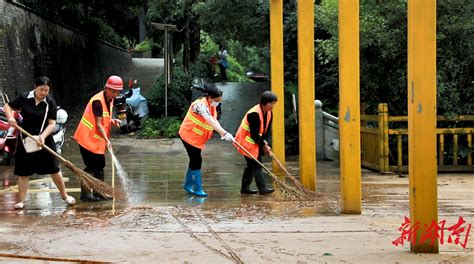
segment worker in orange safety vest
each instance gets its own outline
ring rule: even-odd
[[[272,110],[278,99],[276,95],[270,91],[265,91],[260,98],[260,103],[254,106],[246,113],[236,134],[235,141],[246,150],[261,163],[263,152],[267,153],[271,149],[268,144],[268,138],[270,133],[272,120]],[[237,147],[238,150],[245,158],[247,166],[244,170],[242,179],[241,192],[243,194],[258,194],[263,195],[271,193],[275,191],[271,188],[266,187],[263,171],[260,165],[244,151],[239,147]],[[258,190],[258,191],[249,188],[254,177]]]
[[[105,153],[107,149],[111,149],[110,134],[111,125],[120,126],[120,120],[112,118],[114,100],[120,93],[123,89],[123,80],[118,76],[113,75],[108,78],[103,90],[93,96],[88,102],[82,117],[73,137],[79,145],[81,155],[86,167],[84,170],[100,180],[104,182]],[[80,199],[84,201],[98,201],[106,198],[98,194],[94,194],[94,190],[88,190],[83,186],[81,186],[81,194]]]
[[[183,188],[187,193],[201,197],[205,197],[209,195],[202,189],[202,180],[201,169],[202,163],[201,150],[204,149],[206,142],[212,137],[214,130],[219,133],[222,139],[232,142],[234,139],[232,135],[222,128],[217,119],[217,108],[222,98],[222,92],[213,84],[205,83],[204,87],[206,91],[206,95],[194,101],[191,105],[181,125],[179,132],[180,137],[185,147],[190,160],[185,178],[185,182]]]

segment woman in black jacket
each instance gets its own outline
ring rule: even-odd
[[[17,125],[16,121],[12,113],[12,109],[20,111],[23,118],[23,120],[20,126],[32,135],[37,135],[40,142],[39,146],[45,145],[54,150],[54,141],[52,136],[52,132],[56,123],[56,110],[57,106],[55,101],[52,97],[48,96],[50,90],[51,82],[47,77],[41,77],[36,80],[35,89],[24,93],[14,100],[5,105],[4,109],[10,125]],[[29,177],[35,173],[40,175],[51,174],[53,181],[60,192],[62,198],[68,205],[72,205],[76,203],[75,199],[67,194],[62,174],[59,167],[58,161],[54,156],[43,149],[29,153],[25,149],[23,139],[27,136],[20,136],[15,156],[15,162],[14,175],[18,175],[19,201],[14,207],[16,209],[23,209],[25,205],[25,198],[29,182]]]

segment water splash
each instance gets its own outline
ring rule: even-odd
[[[127,173],[123,168],[121,164],[114,154],[111,151],[111,156],[116,169],[116,176],[117,174],[121,182],[123,190],[124,190],[128,198],[130,195],[130,191],[132,187],[132,184]]]

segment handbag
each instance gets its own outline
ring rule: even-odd
[[[226,59],[222,59],[218,61],[218,64],[222,65],[222,68],[223,66],[226,70],[229,66],[228,63]]]
[[[20,137],[22,137],[22,141],[26,152],[29,153],[37,152],[38,151],[42,149],[43,148],[39,146],[35,140],[29,137],[23,138],[23,136]],[[41,133],[43,130],[44,126],[47,116],[49,108],[49,107],[48,103],[46,107],[45,116],[39,133]],[[39,140],[39,135],[34,135],[33,137],[37,140]]]

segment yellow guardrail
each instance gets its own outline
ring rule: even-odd
[[[378,115],[361,115],[361,131],[362,165],[373,170],[377,170],[382,174],[389,172],[408,172],[408,165],[404,157],[408,152],[407,142],[408,132],[408,128],[390,128],[390,123],[395,123],[408,122],[408,116],[389,116],[387,104],[383,103],[378,105]],[[472,152],[473,152],[472,137],[474,133],[474,128],[466,127],[468,128],[437,128],[438,154],[438,171],[443,172],[466,171],[474,171]],[[461,115],[454,117],[438,116],[437,121],[456,122],[469,122],[474,121],[474,115]],[[462,164],[459,163],[460,159],[460,147],[467,149],[467,153],[466,157],[462,159]],[[396,144],[390,144],[390,140],[396,136]],[[450,148],[445,147],[449,144]],[[450,157],[449,161],[446,157]]]

